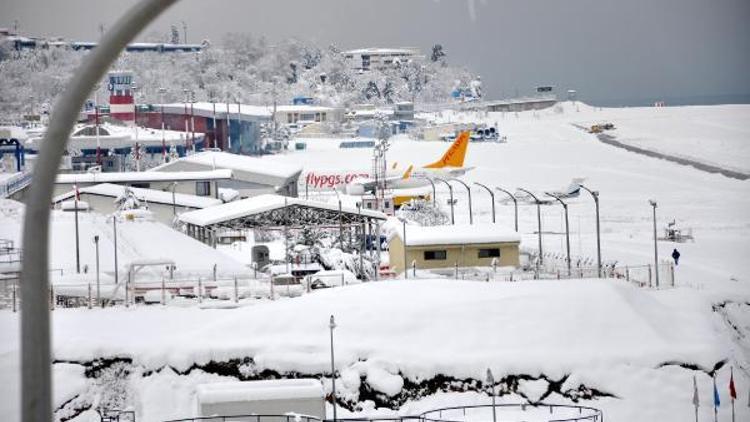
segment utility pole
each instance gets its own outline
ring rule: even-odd
[[[80,258],[79,235],[79,218],[78,214],[79,192],[78,185],[75,185],[74,198],[74,206],[75,228],[75,240],[76,262],[76,273],[80,274]]]
[[[186,44],[188,43],[187,32],[187,25],[185,21],[180,22],[182,23],[183,30],[184,36],[184,44]]]
[[[593,191],[581,184],[579,184],[580,187],[589,193],[592,197],[595,203],[596,217],[596,227],[597,249],[597,263],[598,277],[601,278],[602,276],[601,243],[600,232],[600,224],[599,201],[599,191]]]
[[[653,230],[654,252],[654,267],[656,287],[658,290],[659,286],[659,278],[658,255],[657,230],[656,210],[657,206],[657,202],[653,200],[648,200],[653,209]]]

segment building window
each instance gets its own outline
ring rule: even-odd
[[[480,248],[478,251],[478,258],[499,258],[500,256],[500,249],[498,248]]]
[[[433,250],[431,251],[424,251],[424,260],[446,260],[447,258],[447,251],[445,250]]]
[[[293,124],[293,115],[291,114],[287,114],[287,123],[291,124],[292,122]]]
[[[324,112],[325,113],[321,113],[321,121],[324,122],[326,121],[326,113]]]
[[[196,195],[199,196],[210,196],[211,194],[211,182],[209,181],[200,181],[196,182]]]

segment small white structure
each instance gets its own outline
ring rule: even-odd
[[[215,383],[198,385],[196,393],[199,416],[237,416],[254,414],[259,415],[283,415],[290,413],[313,416],[322,420],[325,416],[325,409],[324,392],[322,384],[317,379],[287,379],[283,380],[245,381]]]

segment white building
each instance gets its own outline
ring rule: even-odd
[[[343,51],[344,58],[351,63],[352,69],[366,71],[373,69],[380,70],[393,67],[399,64],[417,60],[422,61],[424,58],[416,48],[405,47],[403,48],[366,48]]]
[[[298,104],[300,105],[281,105],[276,107],[276,113],[274,118],[277,123],[281,125],[290,125],[294,124],[299,125],[303,125],[315,123],[340,123],[344,121],[344,108],[339,108],[315,105]]]
[[[163,172],[191,172],[221,169],[231,170],[232,174],[231,180],[223,180],[218,182],[217,187],[238,190],[240,198],[246,198],[262,194],[275,193],[290,196],[297,196],[297,180],[302,170],[299,166],[276,162],[272,164],[266,159],[215,151],[206,151],[178,159],[154,168],[153,171]]]
[[[106,215],[116,212],[118,206],[116,200],[126,194],[127,188],[139,202],[150,210],[155,220],[168,225],[172,223],[175,217],[183,212],[206,208],[223,204],[221,200],[209,197],[205,197],[152,189],[134,188],[115,184],[104,183],[78,189],[80,200],[88,204],[88,209]],[[53,198],[53,204],[60,205],[65,201],[73,200],[76,191],[70,191]]]

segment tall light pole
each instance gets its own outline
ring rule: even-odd
[[[514,204],[514,223],[515,231],[518,232],[518,203],[517,199],[513,193],[504,189],[499,187],[495,187],[495,189],[508,195],[512,200]]]
[[[96,300],[98,305],[100,306],[102,305],[100,293],[100,271],[99,248],[99,235],[95,235],[93,239],[95,246],[95,252],[96,260],[95,258],[96,272]]]
[[[492,220],[493,224],[496,223],[495,203],[495,199],[494,192],[490,188],[485,185],[478,183],[479,182],[474,182],[474,184],[483,188],[489,193],[491,197],[492,211]]]
[[[432,197],[433,206],[437,205],[436,204],[436,187],[434,181],[432,178],[425,176],[420,177],[428,181],[430,184],[431,185],[433,194]]]
[[[559,202],[563,206],[565,219],[566,243],[566,260],[568,276],[569,278],[571,275],[571,267],[570,246],[569,227],[568,208],[568,204],[563,201],[559,196],[549,193],[545,194],[553,198]]]
[[[600,224],[599,201],[599,191],[593,191],[581,184],[579,184],[580,187],[589,193],[592,197],[595,203],[596,217],[596,227],[597,249],[597,263],[598,277],[601,278],[602,276],[601,250],[600,231]]]
[[[191,144],[192,152],[194,153],[196,152],[195,137],[195,128],[194,111],[195,93],[192,89],[190,92],[190,112],[191,134]]]
[[[189,90],[184,87],[183,92],[185,96],[184,108],[185,140],[185,156],[189,148],[189,133],[188,112]]]
[[[118,258],[118,254],[117,231],[117,217],[115,212],[112,216],[113,226],[114,252],[114,268],[115,286],[117,286],[119,281]]]
[[[449,189],[450,199],[451,220],[451,224],[454,225],[455,224],[454,207],[454,203],[453,188],[451,184],[447,181],[441,178],[434,177],[436,178],[433,179],[442,182],[447,185],[448,189]]]
[[[492,408],[493,422],[497,422],[496,413],[496,405],[495,386],[495,382],[494,377],[489,367],[487,370],[486,381],[489,386],[491,390],[490,392],[492,399]]]
[[[217,143],[216,138],[216,102],[212,95],[211,100],[213,112],[212,120],[213,130],[212,139],[213,137],[212,144],[212,148],[216,148]]]
[[[80,274],[80,265],[79,228],[79,218],[78,214],[79,206],[79,191],[77,183],[74,187],[74,209],[75,231],[75,242],[76,264],[76,273]]]
[[[516,189],[527,194],[534,199],[537,208],[538,230],[538,238],[539,258],[537,262],[537,271],[543,263],[542,235],[541,216],[541,202],[534,194],[529,191],[522,188],[518,188]]]
[[[343,223],[342,206],[342,202],[339,194],[337,190],[334,188],[333,190],[336,195],[338,201],[339,227],[339,245],[343,253],[344,248],[343,247]]]
[[[468,195],[468,199],[469,215],[470,225],[473,224],[473,216],[472,205],[471,188],[465,183],[459,179],[455,178],[448,179],[457,182],[464,186],[466,188]]]
[[[655,276],[656,288],[659,288],[659,279],[658,256],[657,229],[656,210],[657,206],[657,202],[653,200],[649,200],[649,204],[653,207],[653,229],[654,251],[654,268]]]
[[[329,321],[330,337],[330,346],[331,368],[332,392],[333,418],[334,422],[337,420],[336,397],[335,376],[336,378],[334,351],[333,332],[336,327],[335,319],[332,314]]]
[[[166,92],[166,88],[160,87],[158,89],[160,105],[161,134],[162,136],[162,145],[163,161],[166,162],[167,152],[166,147],[165,132],[164,109],[164,95]]]
[[[172,200],[173,216],[177,217],[176,216],[176,196],[175,191],[177,184],[176,180],[171,183],[172,191]]]
[[[180,22],[182,23],[183,30],[184,36],[184,43],[187,44],[187,25],[185,21]]]

